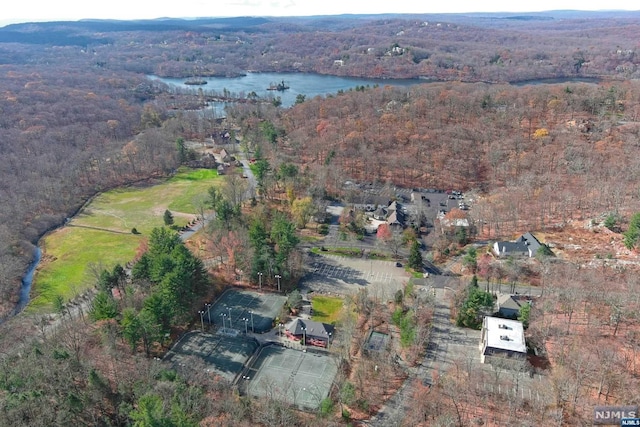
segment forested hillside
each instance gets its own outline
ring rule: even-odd
[[[548,14],[525,16],[499,15],[375,16],[268,19],[114,22],[92,21],[11,25],[0,30],[0,76],[2,87],[0,128],[3,156],[2,263],[2,313],[8,313],[16,301],[20,277],[33,253],[30,246],[47,228],[60,224],[93,193],[103,188],[171,170],[177,161],[171,147],[179,129],[166,129],[157,139],[150,130],[134,144],[128,144],[135,133],[159,126],[169,103],[146,104],[161,92],[150,84],[144,74],[180,77],[199,75],[238,75],[248,71],[298,71],[353,76],[499,82],[558,77],[600,77],[610,79],[630,79],[637,77],[639,61],[634,43],[640,23],[634,14]],[[534,184],[531,176],[542,169],[557,171],[556,177],[569,178],[576,189],[585,189],[586,171],[602,176],[601,185],[614,185],[619,193],[628,191],[628,185],[615,186],[605,158],[632,163],[622,182],[634,182],[635,170],[628,144],[634,137],[635,103],[633,83],[617,83],[601,86],[514,89],[504,86],[465,86],[455,83],[445,86],[424,87],[403,95],[387,89],[354,93],[325,101],[313,100],[292,111],[282,126],[291,137],[282,141],[289,150],[304,142],[304,161],[310,164],[326,162],[326,147],[333,147],[336,164],[344,175],[365,180],[364,170],[375,179],[406,185],[417,183],[487,189],[506,183],[528,183],[530,190],[552,183]],[[608,206],[619,202],[621,196],[606,193],[588,200],[588,206]],[[534,131],[547,128],[549,135],[534,140]],[[556,209],[553,194],[543,211]],[[599,201],[600,197],[616,198],[612,201]],[[580,121],[597,120],[595,125]]]
[[[531,342],[554,368],[539,386],[539,411],[522,402],[467,389],[467,385],[500,381],[473,373],[464,360],[447,374],[446,389],[418,387],[405,423],[424,426],[436,415],[454,416],[480,408],[486,410],[489,396],[513,419],[526,419],[532,425],[547,425],[558,420],[586,421],[594,402],[638,402],[635,394],[627,400],[625,385],[637,390],[638,304],[637,256],[640,166],[640,97],[638,44],[640,19],[637,15],[557,13],[520,16],[379,16],[118,22],[95,21],[13,25],[0,30],[0,257],[1,419],[5,425],[151,425],[161,421],[175,425],[338,425],[343,407],[335,419],[295,412],[277,397],[242,401],[227,382],[211,377],[199,363],[179,375],[155,360],[196,320],[204,330],[202,305],[222,290],[228,277],[249,277],[265,286],[295,287],[307,261],[296,245],[322,238],[306,226],[329,199],[364,203],[362,191],[344,187],[347,181],[393,187],[463,190],[474,203],[468,215],[482,237],[509,236],[527,229],[561,233],[573,220],[587,220],[594,230],[583,228],[553,250],[579,247],[585,234],[600,237],[613,247],[627,227],[636,233],[632,246],[621,253],[586,253],[583,263],[544,256],[522,261],[494,259],[486,253],[466,253],[463,268],[472,268],[475,286],[530,284],[543,290],[545,299],[531,310]],[[184,141],[200,146],[219,126],[235,135],[254,160],[258,194],[244,205],[246,183],[232,169],[224,186],[201,199],[200,214],[211,207],[216,219],[202,240],[185,247],[177,234],[157,228],[140,248],[129,283],[124,266],[95,272],[96,297],[91,307],[59,305],[56,316],[22,316],[19,329],[9,320],[18,299],[20,280],[43,233],[61,225],[94,195],[106,189],[172,174],[182,161],[195,157]],[[236,76],[248,72],[304,72],[365,77],[426,79],[436,81],[408,88],[366,87],[308,100],[302,95],[291,109],[245,94],[228,94],[243,100],[228,108],[226,122],[194,110],[206,104],[202,93],[179,94],[146,77]],[[432,227],[430,235],[445,247],[461,255],[462,245]],[[562,84],[518,86],[510,83],[545,78],[565,78]],[[398,358],[382,361],[367,359],[372,372]],[[369,311],[365,294],[352,303]],[[336,350],[351,356],[348,339]],[[207,272],[199,255],[210,256]],[[611,351],[623,340],[624,352]]]
[[[0,66],[0,85],[2,89],[0,100],[0,149],[3,157],[0,166],[1,184],[0,236],[0,319],[10,312],[16,304],[22,275],[33,254],[33,246],[44,232],[61,224],[91,196],[100,190],[171,170],[176,165],[173,141],[168,152],[163,147],[161,134],[154,134],[153,128],[159,124],[159,116],[153,121],[153,113],[148,109],[145,123],[140,122],[143,115],[143,99],[147,96],[144,77],[124,72],[116,72],[97,67],[86,53],[50,48],[39,53],[31,48],[15,46],[15,51],[36,56],[42,54],[40,62],[18,65],[9,64]],[[129,144],[133,136],[148,127],[147,131],[134,143]]]
[[[423,85],[406,90],[389,87],[350,92],[326,99],[314,99],[296,106],[274,120],[275,126],[283,130],[283,135],[271,147],[275,157],[299,163],[300,167],[319,179],[316,185],[338,193],[346,180],[387,183],[403,187],[480,189],[492,202],[473,211],[490,227],[529,227],[550,225],[570,218],[637,208],[637,183],[640,176],[640,159],[637,154],[640,125],[638,121],[640,87],[634,81],[599,85],[572,83],[557,85],[517,87],[512,86],[456,83]],[[252,117],[247,116],[246,126],[250,129]]]

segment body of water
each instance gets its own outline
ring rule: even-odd
[[[184,83],[190,79],[184,78],[166,78],[150,75],[148,78],[161,81],[172,87],[177,87],[197,93],[200,89],[206,94],[218,95],[227,94],[231,97],[242,98],[253,92],[261,99],[271,99],[280,98],[283,107],[289,107],[295,104],[298,95],[304,95],[306,99],[311,99],[317,96],[335,95],[341,91],[347,91],[361,86],[368,87],[391,85],[406,87],[418,84],[433,83],[438,81],[422,79],[371,79],[344,77],[306,73],[268,73],[250,72],[243,76],[237,77],[220,77],[198,78],[208,83],[203,85],[188,85]],[[572,77],[529,80],[513,83],[516,86],[568,83],[598,83],[600,79],[585,77]],[[225,116],[224,108],[228,103],[218,102],[209,104],[218,117]],[[289,88],[282,91],[267,89],[282,83]]]
[[[426,80],[412,79],[366,79],[302,73],[255,73],[251,72],[244,76],[229,78],[223,77],[201,78],[208,84],[195,86],[184,84],[189,79],[181,78],[163,78],[156,76],[148,76],[152,79],[159,80],[171,86],[188,89],[196,92],[201,89],[206,93],[210,92],[218,94],[226,92],[235,97],[245,97],[253,91],[260,98],[266,99],[280,97],[283,107],[289,107],[294,104],[298,95],[304,95],[307,100],[319,95],[323,96],[336,94],[341,91],[346,91],[362,86],[368,87],[389,85],[394,86],[409,86],[427,82]],[[283,83],[290,88],[282,91],[268,90],[270,86]]]
[[[40,248],[37,245],[34,250],[34,257],[27,271],[22,279],[21,288],[19,299],[18,303],[15,309],[14,314],[18,314],[25,308],[28,303],[30,299],[30,293],[35,272],[40,261],[42,253]]]

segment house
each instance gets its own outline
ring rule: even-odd
[[[523,304],[527,304],[527,302],[523,301],[517,296],[506,294],[500,294],[497,299],[497,311],[499,315],[504,317],[516,319],[520,314],[520,310]]]
[[[334,326],[327,324],[299,318],[292,322],[285,330],[286,336],[294,340],[299,341],[304,345],[310,345],[320,347],[327,347],[334,332]]]
[[[527,350],[525,341],[523,324],[518,321],[499,318],[495,317],[485,316],[483,321],[479,346],[481,354],[481,363],[491,363],[498,359],[505,360],[510,360],[515,363],[526,361]]]
[[[401,227],[403,228],[405,223],[405,219],[404,215],[401,211],[397,211],[395,210],[391,212],[386,221],[389,226],[397,227]]]
[[[532,233],[528,232],[519,237],[515,242],[505,241],[494,242],[493,250],[496,255],[500,257],[507,256],[515,256],[534,257],[542,245]]]

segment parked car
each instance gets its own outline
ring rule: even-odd
[[[395,265],[397,267],[402,267],[402,264],[400,262],[396,262]]]

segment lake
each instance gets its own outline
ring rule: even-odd
[[[283,107],[289,107],[294,104],[298,95],[304,95],[307,100],[319,95],[324,96],[352,89],[359,86],[409,86],[429,82],[428,80],[412,79],[366,79],[303,73],[263,73],[249,72],[245,76],[228,78],[224,77],[198,78],[207,82],[207,85],[185,85],[186,78],[163,78],[156,76],[149,76],[149,78],[162,81],[170,86],[178,87],[191,90],[197,93],[200,88],[205,92],[222,93],[226,90],[233,96],[244,97],[253,91],[261,98],[273,98],[280,97]],[[269,87],[283,82],[290,88],[283,91],[268,90]]]
[[[307,73],[271,73],[249,72],[245,75],[238,77],[221,77],[197,78],[208,83],[204,85],[186,85],[187,78],[164,78],[149,74],[150,79],[159,80],[170,86],[192,91],[197,94],[200,89],[205,93],[222,94],[226,91],[230,96],[240,98],[246,97],[248,93],[255,92],[259,98],[268,99],[279,97],[283,107],[290,107],[294,104],[298,95],[303,95],[308,99],[318,96],[334,95],[341,91],[347,91],[360,86],[371,87],[388,85],[406,87],[418,84],[438,82],[433,80],[423,79],[372,79],[345,77]],[[544,84],[573,83],[598,83],[600,79],[585,77],[566,77],[521,81],[512,84],[516,86],[524,86]],[[220,118],[225,115],[224,110],[226,103],[219,102],[209,104]],[[283,82],[289,88],[283,91],[268,90],[268,88]]]

